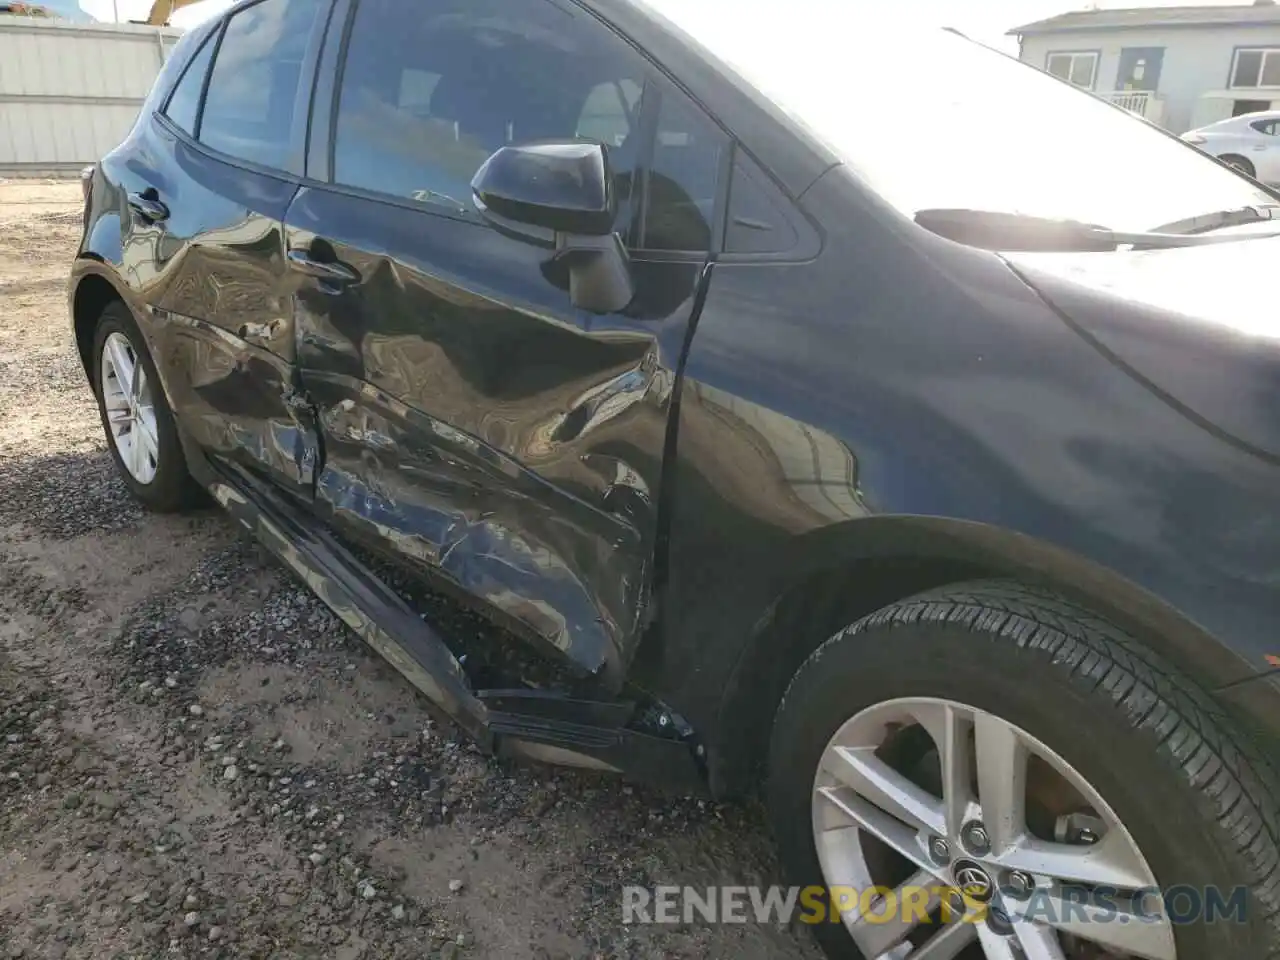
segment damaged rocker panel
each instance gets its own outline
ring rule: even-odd
[[[643,713],[635,703],[623,700],[600,702],[578,699],[553,692],[518,689],[473,692],[462,665],[436,631],[420,619],[390,588],[302,513],[234,467],[218,469],[200,455],[194,469],[216,501],[303,581],[335,614],[420,691],[441,718],[457,724],[487,752],[502,757],[554,763],[616,773],[687,795],[707,795],[708,787],[700,750],[684,721],[669,724],[670,736],[660,736],[632,726]]]
[[[215,479],[207,485],[213,497],[295,573],[345,623],[421,691],[434,705],[488,749],[487,709],[472,693],[463,669],[434,630],[420,620],[405,603],[342,548],[295,517],[290,517],[287,504],[269,502],[269,495],[250,490],[247,477],[235,484],[229,479]]]

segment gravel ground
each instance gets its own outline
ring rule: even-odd
[[[620,922],[623,884],[752,883],[775,874],[759,811],[667,797],[619,781],[536,767],[501,767],[451,731],[434,726],[413,690],[215,510],[175,519],[142,512],[115,478],[91,396],[70,343],[63,285],[78,231],[78,185],[0,182],[0,631],[0,957],[334,957],[338,958],[817,957],[806,938],[768,925],[637,927]]]

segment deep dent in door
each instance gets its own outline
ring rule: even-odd
[[[122,250],[125,273],[155,306],[143,314],[169,401],[180,424],[199,445],[216,455],[235,461],[309,496],[318,463],[316,431],[307,407],[296,391],[295,347],[291,289],[286,284],[280,221],[242,209],[224,226],[209,230],[204,224],[224,211],[199,207],[200,216],[176,213],[167,229],[135,227]],[[195,234],[195,243],[182,233]]]
[[[611,685],[621,681],[646,595],[648,564],[637,569],[632,558],[652,551],[644,531],[651,529],[673,374],[662,361],[658,339],[631,333],[623,365],[596,372],[590,382],[575,382],[523,410],[491,408],[479,438],[432,417],[368,382],[335,373],[307,372],[307,392],[317,407],[326,456],[315,489],[318,505],[331,508],[335,524],[382,540],[409,562],[436,570],[466,593],[487,603],[552,647],[578,670]],[[414,337],[365,337],[359,348],[368,374],[412,397],[416,390],[409,377],[416,364],[404,359],[424,345]],[[524,465],[499,448],[520,449]],[[341,353],[357,349],[348,342]]]
[[[260,349],[214,326],[182,315],[157,310],[153,313],[155,330],[173,350],[166,365],[166,382],[175,385],[175,411],[184,428],[198,438],[203,447],[280,481],[287,481],[303,494],[311,492],[319,457],[316,432],[309,406],[295,388],[293,367],[268,350]]]
[[[575,307],[547,249],[511,238],[480,223],[303,188],[286,216],[290,247],[341,264],[358,279],[337,286],[303,282],[294,298],[302,384],[317,413],[325,461],[316,484],[316,509],[339,530],[406,564],[411,575],[434,575],[542,652],[606,689],[620,687],[646,621],[674,375],[689,328],[703,262],[632,260],[637,298],[622,314],[594,315]]]

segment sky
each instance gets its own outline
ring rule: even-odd
[[[1012,51],[1016,51],[1016,41],[1003,35],[1012,27],[1091,5],[1105,8],[1188,5],[1187,0],[1104,0],[1091,4],[1086,0],[893,0],[895,16],[923,26],[952,26],[976,40]],[[174,14],[172,21],[175,26],[189,27],[231,4],[232,0],[203,0]],[[771,8],[787,10],[787,0],[755,0],[746,4],[741,0],[684,0],[684,2],[720,6],[740,17],[744,5],[767,11]],[[151,0],[116,0],[121,20],[144,19],[151,6]],[[81,8],[98,19],[111,20],[113,15],[113,0],[80,0]],[[1195,4],[1247,5],[1247,0],[1194,0]],[[834,4],[864,3],[869,12],[875,9],[873,0],[829,0]]]

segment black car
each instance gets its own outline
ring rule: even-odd
[[[831,954],[880,958],[1258,958],[1280,956],[1280,805],[1273,766],[1280,740],[1280,330],[1265,280],[1280,259],[1276,195],[1121,110],[947,30],[868,37],[834,3],[726,6],[688,0],[664,16],[628,0],[259,0],[240,4],[182,38],[125,142],[86,173],[85,232],[70,278],[74,333],[124,484],[156,511],[180,510],[210,493],[449,718],[495,754],[612,771],[687,793],[765,793],[791,884],[819,886],[816,934]],[[485,626],[464,637],[440,611],[459,603]]]

